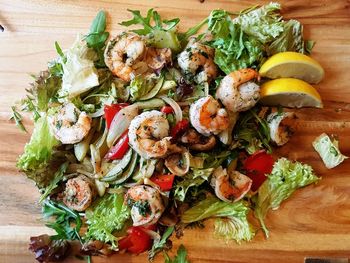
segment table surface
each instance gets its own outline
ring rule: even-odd
[[[295,134],[290,142],[278,150],[278,154],[310,164],[322,179],[319,184],[298,191],[276,211],[270,213],[266,219],[272,235],[267,241],[260,231],[252,242],[239,245],[234,242],[226,242],[214,237],[211,223],[206,224],[205,230],[186,230],[183,238],[179,239],[173,238],[174,250],[182,243],[187,248],[191,262],[303,262],[304,257],[350,257],[350,160],[346,161],[337,168],[330,170],[325,168],[311,145],[312,140],[322,132],[339,135],[341,151],[350,156],[350,92],[348,72],[350,64],[350,2],[345,0],[295,0],[282,2],[284,17],[299,19],[305,26],[304,30],[307,37],[317,42],[312,56],[318,60],[325,69],[326,77],[317,87],[324,100],[325,109],[304,109],[296,111],[298,118]],[[167,18],[180,17],[182,29],[197,23],[207,16],[212,9],[219,8],[235,11],[257,4],[267,3],[267,1],[250,1],[206,0],[203,4],[196,0],[141,1],[131,0],[118,1],[44,0],[21,1],[17,0],[0,0],[0,23],[6,29],[0,36],[0,179],[2,187],[0,194],[0,262],[35,262],[33,255],[27,250],[29,236],[41,234],[48,231],[40,219],[40,208],[37,202],[39,194],[33,183],[20,174],[15,167],[16,158],[23,151],[23,147],[30,135],[22,132],[10,122],[10,106],[24,96],[24,91],[31,79],[29,74],[45,69],[47,62],[55,57],[54,41],[58,41],[64,49],[69,47],[78,33],[85,33],[98,10],[103,9],[108,11],[108,29],[115,34],[122,29],[117,23],[128,18],[127,8],[145,10],[155,6],[162,16]],[[146,262],[146,255],[137,256],[124,255],[116,255],[111,258],[94,258],[93,262],[111,262],[116,259],[126,262]],[[31,132],[31,121],[26,117],[24,121]],[[81,262],[71,257],[67,262]],[[162,262],[161,256],[156,260]]]

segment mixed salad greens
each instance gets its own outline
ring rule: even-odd
[[[157,11],[150,9],[144,17],[138,10],[129,10],[134,18],[120,23],[127,31],[109,39],[104,11],[99,12],[93,22],[87,35],[80,35],[69,49],[63,51],[56,41],[57,58],[49,62],[47,70],[37,75],[22,104],[22,110],[33,113],[34,131],[17,163],[17,167],[36,183],[42,194],[40,201],[46,225],[56,231],[57,235],[32,237],[30,249],[36,253],[36,259],[41,262],[64,258],[69,252],[69,242],[76,240],[81,244],[81,252],[85,255],[96,255],[122,251],[138,254],[148,250],[150,261],[159,252],[164,251],[165,262],[188,262],[186,249],[180,245],[176,258],[172,259],[165,252],[171,248],[170,238],[174,232],[180,236],[184,228],[203,226],[204,219],[215,218],[215,234],[227,240],[250,241],[260,228],[269,236],[265,218],[270,209],[274,210],[296,190],[319,180],[310,166],[282,158],[276,159],[271,154],[274,148],[287,142],[291,134],[294,115],[279,108],[270,108],[259,104],[259,68],[272,54],[288,51],[310,54],[314,42],[303,40],[303,26],[296,20],[284,21],[280,13],[281,4],[271,3],[260,7],[256,6],[237,13],[214,9],[202,22],[183,33],[177,31],[180,18],[163,20]],[[24,129],[19,112],[13,107],[15,122]],[[249,219],[249,214],[254,214],[261,226],[254,225]]]

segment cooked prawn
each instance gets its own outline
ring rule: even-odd
[[[200,99],[193,103],[190,108],[190,120],[193,127],[200,133],[208,137],[211,134],[218,134],[228,128],[229,124],[228,113],[224,108],[221,108],[219,102],[209,95],[209,96]]]
[[[270,131],[271,140],[276,143],[277,146],[281,146],[285,144],[289,141],[290,136],[292,135],[293,129],[294,119],[296,118],[294,113],[292,112],[285,112],[281,113],[276,112],[272,113],[267,116],[267,120]]]
[[[214,189],[216,194],[218,198],[226,202],[235,202],[243,198],[246,193],[250,190],[252,184],[252,180],[248,177],[246,175],[242,174],[235,170],[232,174],[227,174],[227,171],[220,166],[214,172],[211,180],[211,184]]]
[[[210,150],[215,147],[216,143],[216,139],[214,135],[207,137],[200,134],[195,130],[191,128],[190,128],[180,137],[179,141],[184,144],[188,146],[190,149],[198,151],[206,151]]]
[[[216,92],[216,98],[220,100],[227,109],[233,112],[244,111],[249,109],[253,107],[260,98],[260,91],[259,86],[251,80],[258,79],[259,81],[259,74],[253,69],[248,68],[246,69],[242,69],[232,72],[223,78]]]
[[[87,177],[82,175],[68,180],[66,184],[65,190],[63,194],[63,202],[70,208],[80,212],[86,210],[91,204],[93,200],[96,195],[96,190],[93,184]]]
[[[91,128],[91,118],[85,112],[81,112],[73,103],[69,103],[62,105],[57,114],[49,117],[50,121],[50,125],[53,132],[54,136],[64,144],[74,144],[79,142],[87,135]]]
[[[112,72],[115,75],[125,81],[129,82],[135,75],[139,73],[143,73],[148,70],[147,64],[143,61],[146,51],[146,45],[144,40],[138,35],[130,32],[126,33],[124,32],[108,42],[105,53],[105,62],[107,66]]]
[[[194,80],[198,83],[207,81],[209,82],[217,76],[218,70],[216,65],[214,62],[214,54],[215,50],[212,48],[199,42],[195,42],[193,37],[189,42],[184,51],[179,54],[177,59],[179,66],[184,73],[185,74],[189,74],[194,77]]]
[[[182,152],[182,149],[171,142],[172,137],[168,137],[170,128],[167,120],[164,115],[160,112],[155,110],[151,110],[153,111],[144,112],[133,119],[130,124],[128,134],[130,143],[133,149],[139,153],[143,157],[147,159],[154,158],[162,158],[172,153]]]
[[[150,225],[155,224],[161,216],[165,208],[160,194],[158,190],[150,186],[144,185],[138,185],[130,188],[127,192],[124,199],[126,203],[131,209],[131,217],[133,221],[133,226]]]
[[[150,68],[154,70],[158,70],[162,69],[165,65],[170,64],[172,61],[172,53],[170,48],[160,48],[148,47],[146,52],[145,61]]]

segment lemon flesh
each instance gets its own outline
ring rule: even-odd
[[[271,79],[284,78],[295,78],[300,79],[312,84],[317,84],[323,79],[324,75],[324,71],[320,64],[315,60],[310,57],[300,53],[294,52],[282,52],[274,55],[267,60],[261,67],[259,72],[261,76],[266,77]]]
[[[303,81],[298,79],[288,78],[279,78],[281,79],[272,80],[265,83],[261,86],[260,95],[261,96],[260,101],[261,104],[269,106],[281,106],[293,108],[310,107],[322,108],[323,106],[320,94],[318,93],[316,89],[309,84]]]

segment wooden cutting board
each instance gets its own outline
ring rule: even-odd
[[[322,64],[326,73],[326,79],[317,86],[324,100],[325,109],[303,109],[297,111],[298,119],[296,132],[290,143],[278,150],[278,154],[310,164],[322,179],[319,184],[298,191],[276,211],[269,214],[267,218],[267,224],[271,231],[271,236],[267,241],[260,231],[252,242],[239,245],[234,242],[226,242],[214,237],[212,225],[208,222],[205,229],[186,230],[182,239],[173,238],[175,251],[180,244],[184,244],[188,251],[191,262],[303,262],[304,257],[350,257],[350,159],[333,170],[327,170],[311,145],[312,140],[322,132],[339,135],[341,151],[350,156],[350,87],[349,80],[350,58],[350,2],[345,0],[324,0],[320,1],[300,0],[282,1],[285,18],[294,18],[300,20],[305,26],[305,35],[317,42],[312,55]],[[31,79],[29,74],[45,69],[47,62],[55,57],[54,41],[58,41],[63,48],[69,47],[78,33],[86,33],[93,18],[100,9],[108,10],[108,26],[112,33],[116,33],[122,29],[117,23],[130,17],[126,9],[138,9],[144,12],[149,8],[156,7],[162,16],[166,18],[180,17],[183,29],[194,25],[207,16],[212,9],[220,8],[235,11],[257,4],[267,3],[269,1],[251,1],[207,0],[202,3],[197,0],[142,1],[138,0],[120,1],[88,1],[0,0],[0,23],[6,30],[0,34],[0,180],[1,184],[0,199],[0,262],[19,263],[35,262],[33,255],[27,250],[29,237],[49,231],[40,220],[40,208],[37,202],[39,194],[33,183],[20,174],[15,167],[16,160],[30,136],[16,128],[10,120],[10,106],[25,95],[24,91]],[[93,258],[93,262],[146,262],[146,256],[115,255],[111,258]],[[30,120],[26,117],[24,122],[31,132]],[[66,262],[82,262],[73,257]],[[157,261],[162,262],[162,256],[158,256]]]

